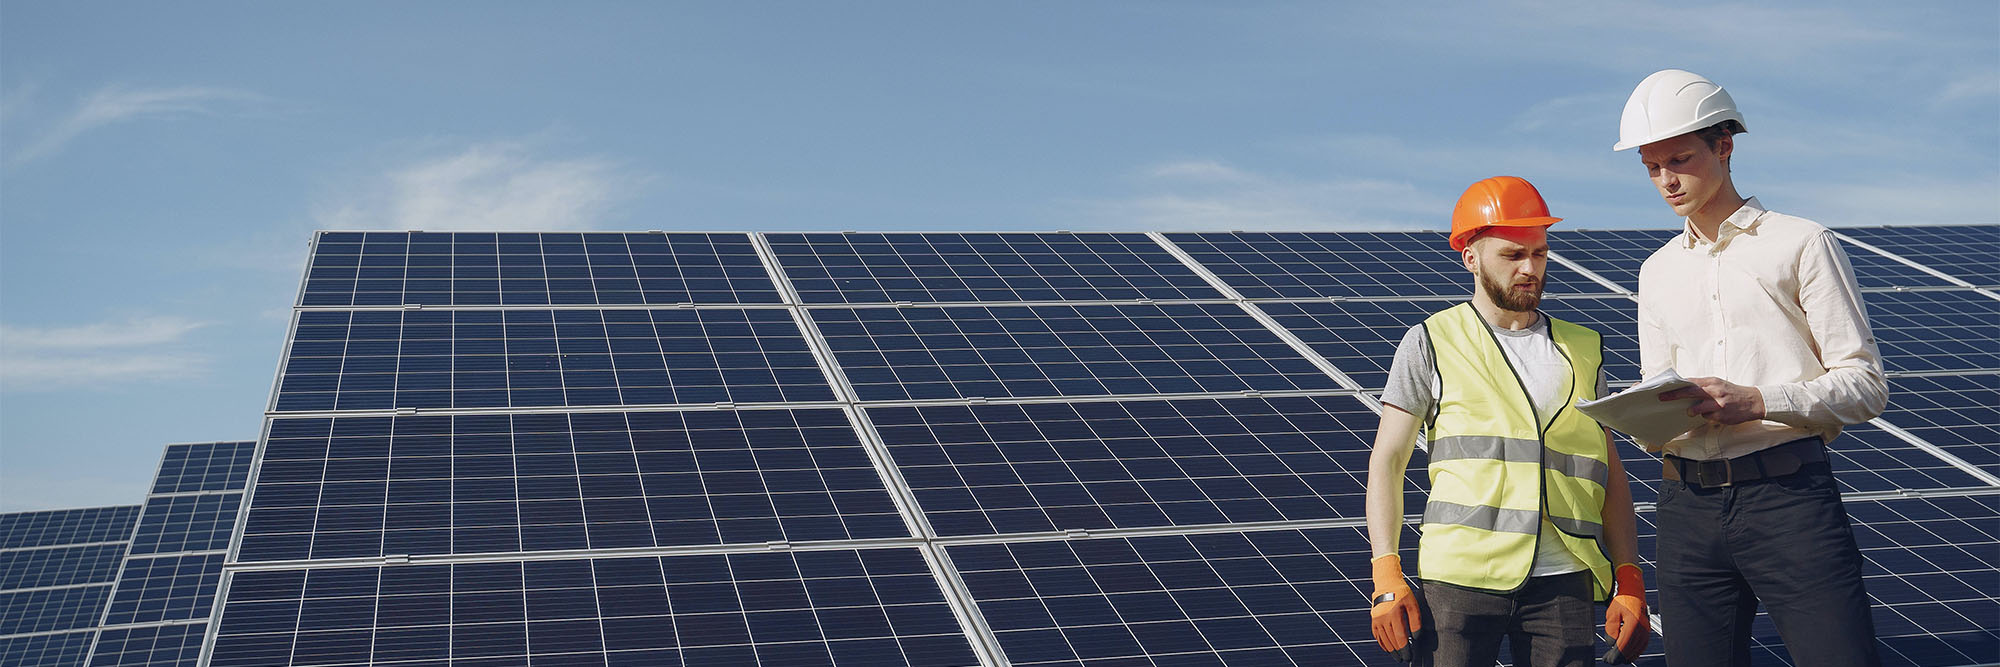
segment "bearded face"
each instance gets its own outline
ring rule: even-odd
[[[1492,302],[1504,310],[1515,312],[1531,312],[1538,308],[1543,288],[1543,282],[1538,277],[1517,275],[1512,272],[1495,272],[1483,264],[1478,277],[1479,285]]]

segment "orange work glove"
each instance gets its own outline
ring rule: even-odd
[[[1373,559],[1372,564],[1374,591],[1372,595],[1371,620],[1372,630],[1379,646],[1386,652],[1399,653],[1398,658],[1407,661],[1408,649],[1415,632],[1421,629],[1420,610],[1414,595],[1403,575],[1399,555],[1392,554]]]
[[[1618,655],[1626,661],[1634,660],[1644,652],[1650,640],[1649,618],[1647,613],[1643,577],[1640,568],[1634,564],[1626,563],[1618,565],[1614,575],[1615,589],[1606,611],[1605,633]]]

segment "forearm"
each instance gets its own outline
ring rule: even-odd
[[[1404,474],[1413,451],[1416,432],[1416,418],[1393,406],[1385,405],[1369,461],[1365,505],[1372,558],[1397,553],[1404,517]]]
[[[1766,419],[1796,426],[1815,428],[1829,428],[1865,422],[1881,414],[1887,404],[1887,383],[1878,365],[1866,364],[1831,369],[1823,376],[1804,382],[1758,386],[1764,405]]]

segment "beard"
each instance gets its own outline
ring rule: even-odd
[[[1530,291],[1518,292],[1503,284],[1482,270],[1479,274],[1479,285],[1492,302],[1502,309],[1511,312],[1532,312],[1538,308],[1541,297],[1543,285],[1541,279],[1536,279]]]

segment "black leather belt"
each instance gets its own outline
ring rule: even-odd
[[[1807,464],[1828,461],[1825,445],[1818,436],[1809,436],[1731,459],[1698,461],[1670,455],[1664,457],[1663,475],[1666,479],[1680,481],[1690,485],[1705,487],[1726,487],[1745,482],[1792,474]]]

